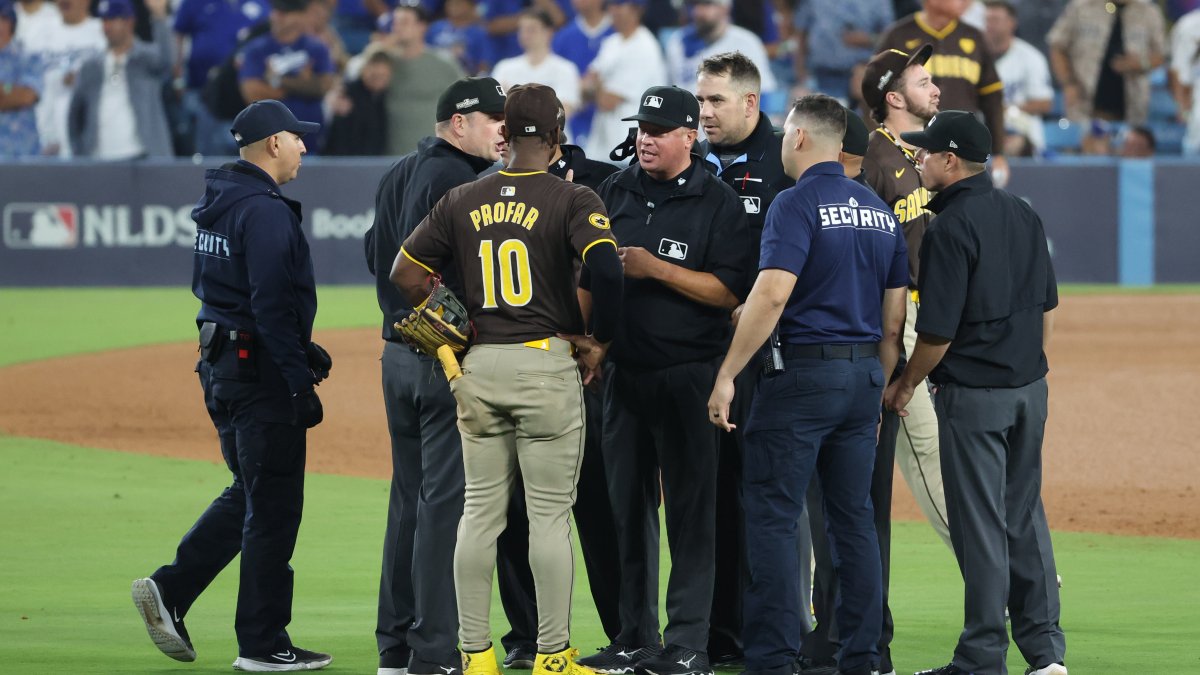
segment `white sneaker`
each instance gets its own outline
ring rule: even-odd
[[[1032,668],[1032,667],[1026,670],[1026,675],[1068,675],[1068,671],[1065,665],[1056,663],[1039,669]]]
[[[238,657],[232,664],[235,670],[254,672],[269,672],[315,670],[323,668],[331,663],[332,659],[331,655],[298,648],[294,646],[265,656],[247,657]]]
[[[148,634],[160,651],[171,658],[183,662],[195,661],[196,655],[182,620],[172,614],[167,608],[157,583],[151,578],[136,579],[132,584],[131,593],[134,604],[145,624]]]

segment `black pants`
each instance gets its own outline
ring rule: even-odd
[[[289,565],[301,520],[306,449],[306,428],[294,424],[290,395],[282,379],[270,364],[263,364],[257,382],[240,382],[232,349],[213,364],[201,362],[198,369],[206,406],[219,436],[222,454],[234,480],[209,506],[179,543],[174,562],[160,568],[152,575],[170,606],[174,606],[179,617],[183,617],[197,598],[234,557],[241,554],[238,597],[235,624],[240,656],[263,656],[292,645],[285,629],[290,622],[294,575]]]
[[[838,582],[828,538],[820,482],[815,477],[806,495],[816,569],[813,582],[813,602],[817,626],[802,642],[801,654],[817,661],[834,660],[840,643],[835,616]],[[890,654],[890,645],[895,631],[889,606],[891,511],[896,438],[899,430],[899,417],[893,412],[884,412],[876,449],[870,494],[882,569],[882,623],[879,643],[880,671],[885,673],[893,670]]]
[[[590,388],[584,388],[584,401],[587,418],[584,455],[573,512],[593,600],[604,631],[610,641],[615,641],[619,631],[618,600],[620,574],[616,532],[609,500],[601,447],[602,419],[602,397]],[[533,577],[528,563],[529,537],[523,485],[518,479],[514,485],[506,529],[499,538],[497,562],[499,593],[511,630],[500,639],[503,647],[507,652],[518,646],[536,650],[537,616]]]
[[[457,404],[436,360],[416,354],[403,344],[387,342],[382,355],[383,390],[392,448],[393,470],[382,565],[376,633],[378,650],[401,648],[414,652],[424,661],[439,664],[458,664],[458,619],[453,577],[453,558],[458,524],[463,512],[465,482],[460,438],[457,426]]]
[[[672,561],[666,598],[667,625],[662,637],[665,643],[704,652],[707,648],[715,569],[715,502],[718,431],[707,418],[707,400],[715,380],[716,364],[712,361],[687,363],[655,370],[643,370],[615,365],[606,385],[603,446],[609,493],[615,518],[621,562],[620,631],[616,642],[636,647],[655,644],[658,639],[657,596],[658,560],[658,505],[660,486],[665,500],[667,536]]]

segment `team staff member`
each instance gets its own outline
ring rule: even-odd
[[[744,296],[753,249],[744,210],[736,193],[692,156],[700,111],[698,100],[686,89],[659,85],[643,92],[638,114],[625,119],[638,122],[636,143],[638,163],[612,175],[598,191],[609,211],[624,267],[626,315],[612,347],[613,370],[606,379],[603,452],[621,554],[620,634],[614,643],[580,663],[608,673],[637,671],[662,675],[702,674],[711,672],[706,651],[715,571],[715,502],[718,432],[706,423],[703,394],[711,385],[718,359],[731,334],[730,313]],[[657,613],[659,471],[672,562],[666,597],[667,626],[661,635],[666,649],[660,652]]]
[[[795,183],[784,174],[780,158],[781,138],[766,115],[760,111],[760,74],[752,61],[739,52],[725,52],[702,60],[697,70],[696,95],[700,105],[700,123],[706,137],[700,144],[698,155],[704,158],[704,166],[733,188],[741,200],[754,242],[758,241],[767,211],[776,194]],[[721,533],[722,544],[717,547],[716,573],[708,653],[718,666],[733,666],[741,662],[742,596],[749,577],[746,565],[740,488],[741,478],[741,430],[736,430],[731,434],[721,434],[718,470],[722,488],[717,491],[717,532]],[[735,422],[742,421],[748,408],[758,367],[749,367],[741,376],[741,394],[735,403]],[[811,546],[806,530],[802,535],[800,545],[802,555],[807,556]],[[809,584],[806,580],[802,585],[806,598]],[[808,577],[808,568],[801,564],[803,576]]]
[[[236,555],[241,555],[235,630],[239,654],[232,667],[247,671],[319,670],[332,662],[332,656],[295,647],[285,629],[291,618],[293,583],[292,556],[301,519],[307,430],[322,421],[322,407],[314,388],[333,365],[326,352],[310,340],[317,304],[311,255],[301,224],[301,204],[280,194],[279,187],[295,178],[306,150],[301,136],[317,131],[319,124],[298,121],[278,100],[256,101],[238,114],[231,127],[242,159],[206,172],[206,192],[191,213],[197,224],[192,290],[202,303],[197,319],[202,357],[197,365],[207,410],[218,432],[222,454],[235,480],[206,510],[178,544],[175,561],[132,583],[133,600],[159,650],[178,661],[193,661],[196,655],[182,619],[202,592]]]
[[[471,675],[499,675],[488,622],[497,537],[505,527],[505,514],[518,467],[524,484],[529,520],[529,558],[536,582],[539,633],[534,675],[589,673],[574,663],[577,651],[569,647],[569,614],[574,571],[569,518],[583,456],[584,415],[581,382],[567,337],[577,344],[587,381],[594,377],[619,321],[622,281],[619,258],[604,208],[594,191],[545,173],[558,143],[557,99],[551,88],[533,83],[511,89],[506,103],[504,136],[512,158],[507,170],[450,191],[405,242],[391,276],[413,304],[429,293],[427,276],[457,258],[464,282],[466,306],[478,333],[463,362],[464,375],[450,384],[457,399],[467,485],[465,510],[459,528],[454,570],[465,671]],[[590,269],[595,301],[592,318],[593,338],[583,336],[584,323],[576,295],[574,260],[581,260]]]
[[[1003,85],[995,66],[995,59],[988,48],[983,33],[976,28],[959,21],[968,4],[959,0],[924,0],[922,10],[899,20],[889,28],[879,40],[877,51],[895,50],[915,54],[922,45],[929,43],[932,47],[932,56],[925,64],[941,94],[943,108],[960,109],[981,113],[993,137],[992,168],[999,184],[1007,183],[1008,163],[1004,156],[1005,139]]]
[[[735,393],[734,379],[779,322],[785,371],[760,378],[746,425],[744,491],[747,537],[752,582],[746,596],[745,621],[746,672],[756,675],[791,675],[797,658],[801,633],[795,536],[813,471],[820,477],[841,593],[836,611],[841,643],[837,673],[869,675],[877,670],[881,601],[879,552],[869,499],[878,412],[886,375],[896,364],[908,279],[903,236],[889,210],[870,190],[846,177],[838,161],[846,126],[846,111],[832,98],[818,94],[797,100],[784,126],[783,162],[788,175],[798,178],[797,185],[778,196],[769,213],[762,237],[759,273],[707,405],[711,422],[728,431],[730,405]]]
[[[382,359],[384,401],[391,438],[393,471],[381,575],[376,636],[380,657],[378,675],[451,675],[460,668],[452,570],[456,526],[462,514],[464,482],[460,439],[456,424],[456,405],[436,360],[417,353],[404,344],[392,325],[412,312],[412,303],[389,282],[390,269],[401,244],[450,188],[472,181],[498,158],[503,141],[500,135],[505,100],[497,82],[491,78],[465,78],[455,82],[440,95],[436,110],[435,136],[421,140],[418,150],[402,158],[382,177],[377,194],[375,222],[366,237],[367,265],[376,278],[377,297],[383,314],[384,347]],[[443,274],[449,289],[462,290],[457,272],[452,266]]]
[[[573,511],[592,598],[603,629],[610,642],[620,633],[617,600],[619,590],[619,558],[617,553],[616,534],[608,493],[601,446],[602,430],[602,391],[598,384],[584,388],[584,401],[587,420],[585,435],[585,452],[578,485],[578,494]],[[519,480],[514,486],[506,527],[498,540],[497,570],[499,594],[512,630],[500,639],[506,653],[503,667],[511,669],[532,669],[536,654],[536,644],[530,644],[537,634],[537,611],[533,576],[528,564],[529,533],[523,490]],[[547,169],[548,173],[595,190],[610,175],[618,170],[613,164],[588,159],[580,146],[567,145],[565,132]],[[566,112],[561,107],[557,116],[560,129],[566,129]],[[583,315],[591,315],[588,307]]]
[[[966,111],[939,112],[924,131],[903,133],[902,140],[922,149],[924,181],[939,194],[928,205],[936,215],[925,235],[921,252],[921,306],[916,325],[918,343],[901,376],[886,390],[885,405],[901,413],[926,376],[934,384],[951,538],[965,586],[964,626],[951,663],[924,675],[1005,674],[1008,636],[1004,608],[1009,609],[1013,638],[1035,675],[1066,675],[1055,562],[1041,494],[1041,452],[1047,411],[1046,352],[1058,300],[1056,281],[1041,220],[1025,202],[993,186],[984,170],[991,139],[987,129]]]

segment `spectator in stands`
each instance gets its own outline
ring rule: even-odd
[[[392,75],[391,57],[381,51],[374,51],[367,59],[357,79],[346,84],[334,99],[332,107],[333,117],[326,146],[326,155],[351,155],[372,156],[383,155],[387,148],[388,124],[386,98]]]
[[[849,83],[851,72],[855,65],[869,60],[874,54],[873,48],[881,34],[894,20],[891,0],[799,0],[794,17],[797,43],[794,62],[797,83],[804,86],[811,76],[815,90],[836,98],[845,103],[851,98]]]
[[[727,52],[741,52],[755,64],[761,76],[761,92],[767,94],[776,90],[776,83],[763,42],[757,35],[730,22],[731,0],[690,0],[689,7],[691,18],[690,23],[671,35],[665,46],[669,82],[690,91],[695,89],[697,68],[704,59],[716,54]]]
[[[1171,91],[1176,103],[1179,121],[1187,123],[1193,108],[1193,85],[1195,78],[1195,70],[1200,60],[1200,8],[1183,15],[1174,25],[1170,34],[1170,58],[1168,75]]]
[[[191,119],[196,152],[206,155],[221,154],[232,154],[236,148],[228,131],[231,120],[222,122],[215,118],[203,101],[203,91],[209,77],[210,70],[220,65],[230,56],[252,27],[266,21],[270,10],[267,0],[182,0],[176,11],[173,28],[176,34],[177,56],[176,74],[184,76],[183,104]],[[188,58],[183,64],[184,53]]]
[[[49,32],[32,37],[31,43],[42,45],[41,53],[45,65],[42,95],[36,109],[42,154],[67,158],[71,157],[71,144],[68,137],[67,122],[68,110],[79,67],[87,59],[104,51],[107,46],[100,19],[88,15],[88,0],[56,0],[62,18],[61,22],[48,24]]]
[[[1018,29],[1018,36],[1028,42],[1048,57],[1049,50],[1046,40],[1047,34],[1055,22],[1062,13],[1069,0],[1014,0],[1014,4],[1021,19]]]
[[[309,0],[272,0],[269,32],[247,43],[242,52],[242,61],[239,67],[239,80],[243,97],[247,103],[268,99],[281,100],[300,121],[323,123],[322,99],[334,84],[334,67],[327,47],[308,33],[311,20],[308,10]],[[305,145],[309,154],[317,154],[322,147],[325,130],[305,135]]]
[[[556,28],[566,23],[566,16],[556,0],[489,0],[482,8],[484,23],[489,38],[488,45],[488,54],[492,63],[496,63],[503,59],[520,55],[521,49],[517,37],[517,31],[520,15],[526,9],[540,9],[550,16]]]
[[[350,56],[342,39],[333,23],[337,0],[310,0],[308,11],[309,25],[307,33],[324,44],[329,51],[331,60],[337,73],[343,72]]]
[[[573,63],[580,73],[586,73],[599,52],[602,41],[614,32],[612,21],[604,7],[604,0],[572,0],[572,6],[576,13],[575,18],[556,33],[552,41],[552,51]],[[596,109],[595,104],[589,101],[578,109],[568,122],[567,134],[577,145],[586,146]]]
[[[495,66],[492,75],[506,91],[514,85],[533,83],[542,84],[553,88],[568,117],[580,106],[579,72],[574,64],[566,59],[551,52],[550,45],[554,33],[553,20],[541,9],[531,9],[523,12],[519,21],[518,36],[523,52],[520,56],[501,60]]]
[[[169,157],[173,155],[170,132],[162,97],[162,84],[170,77],[173,61],[171,31],[167,21],[167,0],[146,0],[152,18],[153,44],[136,39],[134,9],[131,0],[101,0],[97,8],[107,43],[106,51],[90,58],[81,66],[71,102],[69,118],[70,141],[75,156],[107,160],[125,160],[146,157]]]
[[[1068,116],[1076,120],[1095,118],[1139,125],[1147,122],[1150,100],[1150,72],[1165,61],[1166,39],[1163,13],[1151,0],[1072,0],[1046,38],[1051,49],[1052,69],[1062,88]]]
[[[450,54],[455,58],[463,71],[470,75],[479,75],[489,71],[492,63],[490,56],[487,52],[489,38],[480,18],[475,0],[447,0],[444,6],[446,18],[433,22],[430,26],[426,36],[427,44]]]
[[[386,7],[381,7],[378,12],[364,0],[335,0],[336,5],[333,24],[338,34],[344,42],[344,46],[349,54],[358,54],[363,50],[368,42],[378,14],[386,11]]]
[[[42,49],[41,40],[63,22],[61,14],[53,0],[18,0],[13,6],[18,27],[13,39],[20,46],[28,53],[40,53]]]
[[[922,10],[899,20],[887,29],[876,50],[894,49],[911,54],[925,42],[934,46],[933,56],[926,65],[941,93],[940,109],[945,110],[962,110],[980,113],[991,135],[993,144],[991,149],[992,177],[997,187],[1003,187],[1008,181],[1008,164],[1004,155],[1005,139],[1003,84],[996,71],[994,57],[987,47],[983,32],[960,21],[970,0],[924,0]]]
[[[40,58],[36,55],[27,53],[15,40],[16,29],[18,25],[17,14],[13,6],[5,0],[0,0],[0,160],[37,155],[40,149],[37,128],[35,109],[42,87],[42,76]]]
[[[593,160],[611,161],[610,152],[617,146],[624,144],[635,124],[621,119],[637,114],[642,93],[650,87],[667,81],[667,71],[658,40],[641,22],[646,0],[607,0],[615,33],[604,40],[582,83],[582,92],[584,99],[595,103],[597,111],[584,153]]]
[[[450,56],[427,48],[426,35],[429,26],[427,14],[421,6],[401,4],[393,12],[393,38],[396,46],[369,46],[367,50],[382,49],[392,60],[392,75],[386,103],[388,119],[387,155],[401,156],[416,149],[418,142],[428,134],[428,120],[436,118],[436,103],[442,92],[464,74]]]
[[[1118,155],[1123,158],[1145,159],[1154,157],[1157,147],[1155,135],[1147,126],[1131,126],[1126,128],[1121,146]]]
[[[757,35],[762,41],[770,59],[776,59],[780,45],[780,34],[779,25],[776,19],[777,8],[773,0],[731,0],[730,19],[734,25],[741,27]],[[790,13],[790,9],[786,2],[781,2],[782,10]],[[891,0],[881,0],[886,3]]]
[[[986,38],[988,47],[996,59],[996,68],[1002,82],[1005,105],[1005,122],[1008,135],[1004,152],[1008,155],[1028,156],[1042,151],[1045,147],[1045,137],[1042,127],[1042,117],[1052,111],[1054,93],[1050,79],[1049,65],[1045,56],[1030,44],[1016,36],[1018,17],[1015,5],[1009,0],[986,0]]]

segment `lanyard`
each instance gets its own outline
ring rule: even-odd
[[[885,126],[881,125],[878,129],[881,134],[895,145],[919,173],[921,167],[915,156],[908,148],[904,147],[890,131]]]

